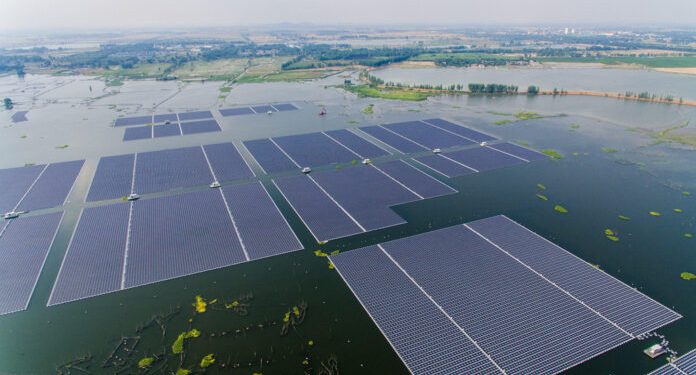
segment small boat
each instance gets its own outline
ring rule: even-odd
[[[4,214],[3,213],[3,218],[6,219],[13,219],[18,217],[20,213],[21,212],[11,211]]]
[[[368,158],[366,158],[362,160],[362,164],[366,165],[371,163],[371,160]]]
[[[127,198],[128,201],[134,201],[140,198],[140,196],[139,195],[135,193],[132,193],[128,195]]]
[[[311,172],[312,171],[310,167],[305,167],[301,169],[301,172],[305,174],[307,174]]]
[[[441,149],[440,148],[436,148],[431,151],[436,154],[441,153]]]
[[[211,188],[218,188],[222,185],[217,181],[214,181],[208,186]]]
[[[660,344],[655,344],[651,346],[645,349],[644,348],[644,353],[651,358],[656,358],[663,354],[667,352],[667,350]]]

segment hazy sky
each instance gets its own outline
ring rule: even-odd
[[[393,24],[397,23],[458,24],[474,23],[479,24],[509,23],[522,24],[548,23],[655,24],[681,24],[696,26],[696,0],[443,0],[189,0],[1,0],[0,5],[0,29],[113,28],[230,26],[254,24],[290,23],[341,24]]]

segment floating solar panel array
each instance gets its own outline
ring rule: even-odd
[[[510,143],[500,143],[478,147],[413,158],[418,162],[447,177],[456,177],[472,173],[485,171],[547,159],[545,155],[535,151]]]
[[[285,198],[318,241],[325,241],[400,224],[406,222],[392,210],[390,206],[456,193],[453,189],[403,161],[393,161],[374,166],[370,165],[334,170],[315,172],[310,175],[305,175],[275,178],[273,181]]]
[[[322,133],[314,133],[276,137],[268,139],[245,141],[244,144],[261,167],[267,173],[273,173],[296,169],[339,163],[345,163],[389,154],[387,152],[366,140],[347,130],[339,130]]]
[[[53,207],[62,205],[68,197],[85,160],[73,161],[30,166],[0,170],[0,213],[11,211],[27,211]]]
[[[232,143],[224,143],[200,146],[105,157],[100,158],[86,201],[94,201],[121,198],[133,193],[142,194],[160,192],[178,188],[183,188],[210,184],[214,181],[222,182],[231,180],[253,178],[254,174]]]
[[[29,111],[16,111],[11,117],[12,122],[15,123],[21,122],[28,121],[28,118],[26,116],[28,112]]]
[[[5,221],[0,228],[0,315],[21,311],[27,308],[50,248],[59,226],[63,213],[50,214],[17,218],[10,221]]]
[[[231,108],[221,109],[219,110],[222,116],[236,116],[243,115],[265,113],[272,112],[280,112],[297,110],[298,109],[294,104],[288,103],[282,103],[280,104],[272,104],[266,105],[250,106]]]
[[[71,239],[47,305],[54,305],[197,273],[302,249],[302,245],[261,183],[257,182],[175,195],[84,209]]]
[[[696,374],[696,349],[694,349],[672,361],[653,371],[647,375],[691,375]]]
[[[125,129],[123,140],[126,141],[184,135],[200,133],[221,131],[220,126],[209,111],[181,113],[177,120],[177,114],[159,115],[154,115],[152,120],[156,121],[154,125],[150,125],[130,127]],[[158,120],[163,123],[157,124]]]
[[[330,257],[342,278],[413,374],[485,373],[516,374],[556,374],[680,318],[678,314],[504,216],[490,218],[367,247]]]
[[[206,110],[204,111],[199,111],[176,113],[169,113],[144,115],[129,117],[124,117],[116,119],[114,125],[116,127],[140,125],[174,124],[179,122],[208,119],[212,119],[213,115],[211,111]]]

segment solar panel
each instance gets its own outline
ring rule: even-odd
[[[282,103],[278,104],[273,104],[273,106],[276,110],[281,111],[288,111],[297,110],[298,108],[294,105],[290,103]]]
[[[135,173],[134,192],[141,194],[165,191],[170,189],[210,184],[213,179],[201,147],[189,147],[169,150],[137,153],[137,164]]]
[[[274,173],[301,168],[288,158],[282,151],[268,139],[261,139],[259,140],[243,141],[244,145],[261,167],[265,173]]]
[[[434,119],[428,119],[422,121],[442,129],[452,132],[469,139],[475,142],[480,142],[497,140],[497,138],[489,135],[454,123],[441,119],[436,118]]]
[[[0,169],[0,213],[4,213],[13,210],[17,204],[22,198],[30,187],[46,167],[46,165],[34,165],[17,168]]]
[[[260,105],[258,106],[252,106],[251,108],[257,113],[265,113],[270,111],[271,112],[276,112],[276,110],[272,107],[269,105]]]
[[[209,132],[222,131],[216,120],[210,119],[211,120],[206,120],[180,123],[183,135]]]
[[[16,111],[11,117],[12,122],[15,123],[21,122],[28,121],[28,119],[25,115],[29,112],[27,111]]]
[[[505,152],[524,159],[528,161],[533,161],[549,159],[546,155],[530,149],[510,143],[501,143],[497,144],[488,146],[497,150]]]
[[[303,247],[273,201],[260,182],[231,186],[222,188],[230,211],[250,259],[253,260],[281,254],[302,249]]]
[[[121,203],[83,209],[69,244],[48,302],[48,306],[60,304],[113,292],[121,289],[121,283],[129,219],[130,205],[135,203]]]
[[[254,110],[253,112],[250,107],[240,107],[238,108],[233,108],[221,109],[218,111],[222,114],[221,115],[226,117],[229,116],[246,115],[250,114],[254,114]]]
[[[114,126],[118,127],[122,126],[141,125],[152,123],[153,115],[145,115],[141,116],[116,118]]]
[[[405,122],[381,125],[385,128],[401,135],[413,141],[430,149],[439,148],[446,148],[463,145],[469,145],[475,143],[450,132],[445,131],[439,128],[420,121]]]
[[[156,123],[162,123],[168,121],[173,122],[177,122],[178,120],[177,115],[174,113],[169,113],[165,114],[157,114],[153,116],[153,122]]]
[[[650,332],[655,328],[669,323],[679,318],[678,314],[607,274],[603,272],[598,272],[596,268],[504,216],[498,216],[473,222],[469,226],[494,242],[512,255],[544,275],[548,279],[574,295],[630,333],[635,336]]]
[[[308,228],[317,241],[326,241],[363,232],[361,228],[327,195],[313,182],[306,176],[300,175],[273,179],[274,183],[281,193]]]
[[[524,161],[520,159],[486,147],[477,147],[475,148],[468,149],[445,153],[443,155],[449,158],[465,165],[477,171],[486,171],[505,167],[524,163]]]
[[[154,125],[153,134],[155,138],[170,136],[177,136],[181,135],[181,132],[178,123],[172,124]]]
[[[100,158],[86,201],[96,201],[100,200],[113,199],[126,196],[131,193],[131,187],[133,176],[134,154],[129,154],[125,155],[121,155],[104,157]]]
[[[272,140],[293,159],[298,164],[303,167],[309,166],[312,167],[335,163],[346,163],[361,158],[322,133],[310,133],[306,134],[276,137]]]
[[[461,164],[436,154],[437,155],[430,155],[414,158],[414,160],[449,178],[454,177],[458,177],[476,172],[472,169]]]
[[[212,112],[208,111],[195,111],[193,112],[189,112],[179,113],[178,116],[180,121],[186,121],[193,120],[206,119],[213,118]]]
[[[49,164],[18,206],[19,211],[29,211],[38,209],[47,208],[63,205],[74,184],[77,177],[84,163],[84,160],[55,163]]]
[[[252,178],[254,174],[239,153],[236,147],[231,143],[222,143],[202,146],[218,181],[226,181],[230,180]]]
[[[388,145],[403,153],[410,153],[421,152],[428,149],[427,148],[402,137],[379,126],[368,126],[364,127],[360,127],[359,129],[383,142]]]
[[[394,205],[414,201],[420,199],[416,195],[374,168],[368,167],[356,167],[337,170],[314,172],[311,177],[322,186],[327,193],[343,207],[367,230],[374,230],[404,223],[405,221],[388,207]]]
[[[128,141],[135,140],[148,139],[152,137],[152,126],[139,126],[135,127],[126,128],[123,137],[123,141]]]
[[[238,240],[228,212],[224,204],[220,190],[209,189],[200,191],[134,202],[133,209],[128,251],[126,255],[126,269],[124,286],[128,288],[206,271],[246,261],[241,245]]]
[[[428,175],[401,160],[379,163],[379,165],[374,165],[374,167],[384,172],[404,185],[424,199],[450,194],[456,193],[457,191]]]
[[[340,274],[372,319],[413,374],[428,374],[432,375],[462,373],[477,374],[492,374],[500,372],[439,308],[430,301],[412,281],[375,245],[330,257]]]
[[[0,315],[25,310],[28,306],[30,300],[55,236],[62,217],[62,212],[50,214],[17,218],[8,223],[0,238]]]
[[[621,327],[628,326],[625,319],[618,321],[598,310],[590,290],[585,295],[585,288],[604,283],[607,275],[555,246],[544,249],[548,242],[533,234],[534,239],[545,243],[531,243],[527,237],[531,232],[504,217],[499,216],[464,225],[437,230],[329,257],[347,284],[414,374],[431,374],[443,367],[450,373],[556,374],[637,337]],[[613,304],[606,312],[619,308],[642,327],[645,318],[634,313],[646,308],[662,315],[663,310],[669,310],[644,296],[635,302],[612,295],[614,288],[640,293],[616,280],[616,288],[611,281],[608,294],[601,290],[598,295]],[[429,340],[401,340],[402,331],[422,327],[419,336],[436,337],[459,334],[479,350],[462,351],[459,345],[444,343],[433,349]],[[405,319],[403,314],[410,314],[410,306],[424,297],[436,308],[415,320]],[[643,326],[654,330],[670,321],[662,319],[653,320]],[[444,328],[431,322],[441,318],[442,313],[453,325]],[[487,361],[495,367],[482,370],[477,366]],[[559,279],[556,274],[582,272]],[[444,360],[440,358],[441,353],[450,353]],[[680,316],[672,311],[673,320]],[[486,234],[477,231],[487,229]],[[560,280],[568,281],[561,286]]]
[[[362,158],[375,158],[380,156],[384,156],[389,154],[388,152],[359,136],[345,129],[340,129],[324,132],[329,136],[346,147],[347,147],[357,154]]]
[[[647,375],[689,375],[696,374],[696,348],[680,356],[675,360],[666,364],[651,372]]]

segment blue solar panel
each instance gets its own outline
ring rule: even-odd
[[[428,149],[410,141],[379,126],[366,126],[359,129],[374,137],[388,145],[403,153],[408,153],[421,152]]]
[[[125,287],[133,287],[201,272],[243,262],[246,260],[223,200],[221,191],[216,188],[200,191],[134,202],[129,247],[126,257]]]
[[[32,184],[46,167],[46,165],[35,165],[23,167],[6,169],[0,169],[0,213],[4,213],[13,210],[25,194]]]
[[[133,175],[134,154],[112,156],[100,158],[86,201],[94,201],[119,198],[130,194]]]
[[[423,121],[439,128],[452,132],[476,142],[491,141],[496,140],[497,138],[457,124],[441,119],[434,118],[436,119],[428,119]]]
[[[152,137],[152,126],[140,126],[136,127],[126,128],[124,134],[123,141],[127,141],[144,139],[148,139]]]
[[[152,115],[143,115],[145,116],[125,117],[116,119],[114,126],[118,127],[120,126],[143,125],[151,123],[153,118]]]
[[[335,163],[346,163],[361,158],[322,133],[312,133],[272,138],[274,142],[281,148],[298,164],[303,167],[309,166],[312,167]]]
[[[276,147],[269,139],[262,139],[258,140],[246,141],[243,144],[259,164],[265,173],[272,173],[285,171],[300,168],[284,155],[281,150]]]
[[[62,213],[53,213],[45,215],[17,218],[8,223],[0,239],[0,315],[23,310],[27,308],[62,217]]]
[[[231,186],[222,188],[225,198],[250,260],[258,259],[299,250],[303,248],[299,241],[275,204],[260,182]]]
[[[200,133],[222,131],[216,120],[210,119],[211,120],[206,120],[190,122],[180,123],[183,135]]]
[[[684,375],[684,373],[682,372],[674,366],[669,363],[649,373],[648,375]],[[692,374],[687,374],[690,375]]]
[[[128,220],[131,202],[84,209],[75,229],[48,302],[48,306],[60,304],[120,290],[128,226]]]
[[[530,149],[510,143],[499,143],[501,144],[490,145],[489,147],[505,152],[524,159],[528,161],[533,161],[549,159],[546,155]]]
[[[210,184],[213,179],[201,147],[189,147],[185,148],[141,153],[137,154],[137,163],[135,175],[135,192],[141,194],[165,191],[176,188]]]
[[[175,113],[169,113],[165,114],[157,114],[153,116],[153,122],[156,123],[161,123],[169,121],[170,122],[176,122],[178,121],[177,116]]]
[[[418,157],[413,159],[441,174],[447,177],[456,177],[474,173],[474,170],[463,165],[448,159],[440,155],[426,155],[428,156]]]
[[[31,189],[20,203],[18,209],[21,211],[29,211],[38,209],[47,208],[63,205],[68,195],[72,188],[85,160],[78,161],[74,161],[49,164]]]
[[[193,120],[206,119],[213,118],[212,112],[208,111],[195,111],[193,112],[188,112],[180,113],[178,114],[180,122],[181,121],[186,121]]]
[[[235,147],[232,143],[222,143],[203,146],[208,159],[218,181],[225,181],[239,179],[244,179],[254,177],[253,173]]]
[[[456,146],[473,144],[473,142],[459,136],[423,122],[417,121],[405,122],[382,125],[387,129],[399,134],[419,144],[427,147],[431,149],[438,148],[447,148]]]
[[[359,136],[345,129],[341,129],[339,130],[327,131],[326,134],[348,148],[363,158],[375,158],[380,156],[384,156],[389,154],[388,152]]]
[[[355,167],[338,170],[314,172],[310,178],[314,178],[321,186],[367,230],[373,230],[404,223],[405,221],[388,207],[394,205],[419,200],[417,196],[374,168],[370,167]]]
[[[16,111],[11,117],[12,122],[15,123],[21,122],[28,121],[28,119],[25,115],[29,112],[27,111]]]
[[[643,294],[581,260],[570,253],[503,216],[498,216],[473,222],[469,226],[494,242],[503,249],[534,269],[608,318],[633,335],[638,336],[678,319],[680,315],[651,299]]]
[[[649,373],[648,375],[691,375],[696,374],[696,348],[678,357],[677,359],[672,361]]]
[[[181,135],[181,132],[178,123],[173,124],[155,125],[153,131],[154,137],[156,138],[170,136],[176,136]]]
[[[273,106],[276,110],[281,111],[288,111],[297,110],[298,108],[294,105],[290,103],[283,103],[279,104],[273,104]]]
[[[313,182],[306,176],[301,175],[274,179],[274,183],[313,235],[317,241],[325,241],[364,232],[361,228]]]
[[[221,109],[218,111],[220,112],[222,116],[232,116],[243,115],[254,114],[254,110],[253,112],[250,107],[241,107],[237,108],[233,108]]]
[[[461,225],[385,243],[381,246],[423,289],[466,332],[509,374],[555,374],[608,350],[632,338],[570,296],[476,234]],[[544,353],[543,361],[529,360],[539,353]]]
[[[265,113],[269,111],[274,112],[276,112],[276,110],[269,105],[261,105],[257,106],[252,106],[253,110],[257,113]]]
[[[443,155],[478,171],[486,171],[524,163],[522,160],[487,147],[478,147],[474,148],[445,153]]]
[[[471,374],[492,374],[500,372],[442,311],[437,308],[403,272],[375,245],[330,257],[333,263],[362,305],[413,374],[426,374],[430,375],[464,373]]]
[[[456,193],[457,191],[428,175],[401,160],[397,160],[375,165],[375,167],[386,173],[419,195],[424,199],[450,194]]]

